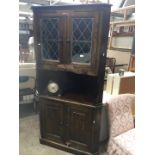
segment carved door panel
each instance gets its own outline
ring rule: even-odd
[[[53,141],[63,143],[63,111],[63,104],[62,104],[59,102],[44,99],[40,99],[41,105],[41,114],[40,112],[41,118],[41,127],[42,137],[46,139],[53,140]]]
[[[92,110],[85,107],[75,106],[69,106],[68,109],[68,139],[66,144],[72,147],[80,148],[86,151],[90,149],[91,141],[92,122]]]

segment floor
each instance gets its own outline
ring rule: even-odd
[[[33,106],[30,104],[26,104],[24,105],[20,105],[19,108],[19,145],[19,155],[71,155],[73,154],[69,153],[50,147],[45,145],[40,144],[39,141],[39,134],[40,136],[39,129],[39,118],[37,113],[33,112]],[[102,153],[99,155],[107,155],[107,153]]]

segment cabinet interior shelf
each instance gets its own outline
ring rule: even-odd
[[[62,96],[52,96],[44,95],[40,95],[41,98],[44,98],[48,99],[46,98],[53,100],[59,101],[72,103],[76,104],[80,105],[79,104],[88,106],[93,107],[94,107],[93,105],[95,101],[95,99],[93,97],[79,94],[71,93],[67,93]]]

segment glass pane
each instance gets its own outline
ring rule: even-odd
[[[92,31],[93,19],[91,18],[72,18],[72,36],[72,42],[71,40],[72,46],[72,62],[85,63],[90,63],[91,59],[91,55],[92,41]]]
[[[59,24],[59,19],[57,18],[43,18],[45,19],[41,19],[41,25],[40,29],[41,33],[41,46],[42,54],[43,58],[47,59],[58,60],[59,58],[59,48],[60,50],[58,39],[59,41],[59,30],[58,26]]]

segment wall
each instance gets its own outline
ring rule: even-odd
[[[132,37],[126,36],[122,37],[113,37],[112,40],[112,47],[123,48],[128,49],[132,49],[133,37],[131,36]]]

